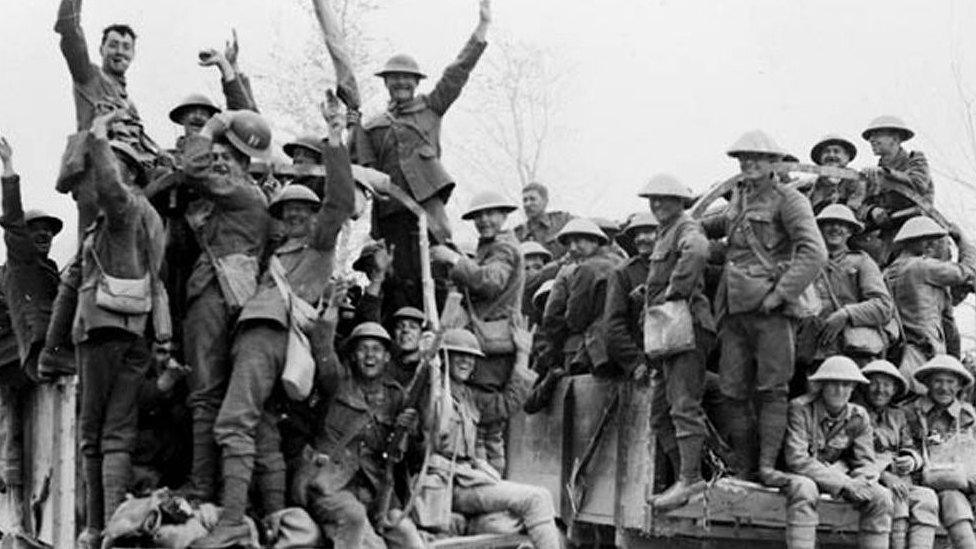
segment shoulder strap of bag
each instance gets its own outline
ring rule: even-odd
[[[818,275],[824,282],[826,288],[830,299],[836,310],[840,310],[842,307],[834,291],[829,279],[824,269],[821,269]]]

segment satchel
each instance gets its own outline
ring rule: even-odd
[[[645,307],[643,327],[644,331],[644,350],[649,358],[662,358],[695,349],[696,344],[694,330],[694,320],[690,310],[690,306],[686,300],[673,300],[657,305],[649,305]]]
[[[315,315],[315,308],[294,294],[284,274],[284,269],[277,257],[273,255],[268,269],[289,310],[289,333],[284,366],[281,376],[282,385],[289,398],[298,401],[304,401],[310,396],[314,382],[315,364],[310,343],[305,331]]]
[[[106,310],[122,314],[146,314],[152,310],[152,281],[149,272],[141,278],[134,279],[114,277],[107,274],[100,261],[93,244],[89,250],[99,271],[99,275],[96,286],[96,305]]]
[[[513,354],[516,350],[512,336],[511,321],[508,317],[492,320],[484,320],[478,314],[470,298],[470,294],[465,289],[465,294],[468,307],[471,330],[480,342],[482,352],[488,355],[496,355]]]
[[[841,348],[845,353],[862,355],[879,356],[884,352],[888,345],[887,334],[879,328],[870,326],[846,326],[843,330],[841,336]],[[823,280],[832,304],[836,310],[840,310],[842,306],[839,301],[826,274],[821,270],[819,275]]]

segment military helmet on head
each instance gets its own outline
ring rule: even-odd
[[[651,177],[638,194],[639,197],[648,198],[655,196],[671,196],[681,198],[687,201],[694,200],[694,194],[691,189],[682,183],[675,176],[668,174],[658,174]]]
[[[845,356],[839,355],[835,355],[826,359],[820,366],[815,373],[807,379],[811,382],[844,381],[865,384],[869,383],[853,360]]]
[[[568,238],[572,236],[588,236],[594,238],[602,244],[608,243],[609,239],[605,233],[594,221],[584,218],[575,218],[568,221],[559,232],[556,237],[558,242],[563,245],[567,245]]]
[[[487,210],[501,210],[507,213],[514,211],[518,208],[501,194],[495,191],[484,191],[474,196],[471,201],[468,210],[462,215],[462,219],[467,220],[473,220],[479,212]]]
[[[727,155],[734,158],[747,154],[753,154],[769,156],[778,159],[782,160],[787,154],[770,136],[759,130],[752,130],[744,134],[734,143],[730,147],[727,151]]]
[[[417,61],[411,55],[400,53],[389,58],[381,70],[375,73],[376,76],[383,77],[392,73],[400,73],[411,74],[418,77],[419,79],[423,79],[427,77],[420,69]]]
[[[441,347],[446,350],[475,356],[480,357],[484,357],[480,344],[476,336],[471,332],[467,330],[458,328],[444,330],[442,337]]]
[[[641,212],[634,215],[628,224],[623,229],[624,234],[630,235],[635,231],[642,228],[649,229],[657,228],[660,224],[656,217],[650,212]]]
[[[294,158],[297,149],[301,148],[315,153],[321,156],[324,152],[324,143],[321,138],[311,135],[305,135],[297,138],[284,144],[283,149],[284,153],[290,158]]]
[[[937,373],[948,373],[956,375],[960,381],[963,388],[967,387],[973,383],[974,379],[972,375],[959,360],[950,355],[944,354],[937,354],[914,373],[914,377],[919,383],[926,384],[930,375]]]
[[[520,251],[523,257],[526,257],[534,255],[543,256],[545,262],[551,261],[553,255],[549,250],[537,242],[533,241],[525,241],[520,244]]]
[[[820,158],[825,147],[834,144],[839,145],[845,149],[849,156],[849,160],[853,160],[856,156],[857,152],[856,146],[848,140],[836,134],[828,134],[819,140],[812,148],[810,154],[811,160],[816,164],[820,165]]]
[[[225,135],[227,139],[238,151],[252,158],[263,159],[269,158],[271,153],[272,133],[269,125],[263,117],[257,113],[247,110],[230,111],[230,120]]]
[[[379,323],[370,321],[366,321],[359,324],[353,329],[347,339],[347,344],[350,346],[354,345],[359,339],[370,338],[376,339],[382,342],[387,346],[392,345],[392,339],[386,329]]]
[[[866,129],[861,134],[865,140],[870,140],[870,135],[875,132],[881,130],[887,130],[892,131],[900,135],[902,141],[906,141],[912,138],[915,134],[902,119],[891,115],[882,115],[872,120]]]
[[[933,220],[926,216],[915,216],[907,220],[898,231],[893,241],[897,243],[922,238],[933,238],[948,236],[948,231]]]
[[[872,374],[880,374],[887,375],[895,381],[898,387],[894,398],[898,398],[906,393],[908,389],[908,382],[905,378],[892,363],[886,360],[880,359],[868,363],[860,372],[866,377]]]
[[[306,203],[315,208],[321,207],[321,202],[314,192],[306,186],[299,184],[290,184],[280,190],[271,201],[269,208],[269,212],[273,218],[281,219],[284,204],[288,202],[299,202]]]
[[[396,310],[392,317],[393,320],[406,319],[414,320],[422,324],[425,322],[426,318],[425,314],[420,310],[414,307],[406,306]]]
[[[200,107],[208,110],[211,116],[222,111],[207,95],[195,93],[187,96],[169,112],[169,119],[176,124],[182,124],[181,119],[184,113],[189,109],[193,107]]]
[[[830,204],[823,209],[816,217],[817,224],[827,221],[837,221],[845,223],[853,229],[854,235],[863,231],[864,226],[861,222],[857,220],[853,212],[848,206],[841,204]]]
[[[63,224],[62,220],[39,209],[32,209],[24,212],[24,221],[27,225],[33,222],[40,222],[48,224],[51,230],[54,235],[58,234],[63,228]]]

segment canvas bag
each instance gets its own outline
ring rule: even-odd
[[[511,319],[507,317],[493,320],[485,320],[480,317],[472,303],[469,292],[465,288],[465,294],[471,330],[478,339],[481,345],[481,350],[487,355],[513,354],[516,350],[512,336]]]
[[[316,311],[312,306],[294,294],[285,276],[285,269],[276,256],[272,256],[268,269],[288,308],[289,313],[288,340],[284,367],[281,376],[282,385],[289,398],[301,402],[310,396],[314,384],[315,364],[308,338],[304,331],[316,317]]]
[[[881,329],[869,326],[848,326],[843,329],[841,336],[842,340],[842,347],[845,352],[858,354],[879,355],[886,349],[888,344],[885,332]],[[842,307],[826,274],[821,270],[819,275],[823,280],[832,304],[836,310],[840,310]]]
[[[92,245],[88,248],[99,272],[96,288],[96,305],[106,310],[122,314],[144,314],[152,311],[152,292],[151,265],[143,277],[133,279],[116,277],[107,274],[99,259],[94,246],[94,236],[92,236]]]
[[[696,345],[694,330],[694,320],[688,302],[684,300],[672,300],[661,304],[645,306],[643,327],[644,335],[644,350],[649,358],[662,358],[694,349]]]

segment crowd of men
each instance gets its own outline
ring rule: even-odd
[[[562,546],[550,494],[541,488],[505,480],[507,422],[516,413],[545,413],[561,378],[587,374],[653,387],[652,428],[671,477],[647,502],[660,512],[679,507],[706,489],[703,454],[729,442],[728,466],[739,478],[779,489],[787,496],[788,546],[814,547],[821,493],[844,499],[861,512],[859,543],[864,547],[931,547],[940,523],[956,547],[976,547],[970,497],[976,494],[976,477],[959,460],[976,440],[976,413],[968,399],[974,376],[960,361],[960,342],[951,311],[976,283],[976,250],[956,226],[933,214],[934,187],[924,154],[904,148],[914,131],[891,115],[874,119],[862,134],[879,162],[858,172],[847,168],[859,149],[845,137],[828,134],[811,149],[815,181],[790,179],[797,161],[760,130],[746,133],[726,151],[741,171],[714,195],[698,196],[674,175],[655,175],[636,193],[650,205],[620,224],[548,210],[549,188],[536,182],[522,188],[525,223],[508,229],[508,216],[519,208],[497,191],[476,192],[463,216],[479,233],[478,249],[464,253],[453,244],[446,209],[456,182],[440,163],[440,124],[485,49],[491,11],[483,0],[473,35],[428,94],[416,93],[424,74],[411,56],[394,55],[378,73],[391,96],[387,111],[366,119],[330,91],[322,107],[326,135],[299,137],[283,147],[295,166],[286,185],[252,176],[252,163],[269,161],[273,135],[237,62],[237,45],[201,52],[199,65],[219,68],[227,109],[196,93],[174,106],[168,117],[185,131],[171,150],[148,137],[124,79],[136,47],[136,33],[124,24],[104,29],[99,47],[101,66],[93,64],[80,24],[81,0],[61,0],[56,27],[73,84],[78,132],[69,137],[56,187],[78,203],[78,252],[62,270],[47,256],[63,221],[37,210],[24,210],[12,144],[0,139],[2,225],[7,252],[2,278],[2,482],[8,493],[22,494],[25,387],[78,374],[80,382],[79,424],[85,517],[78,547],[100,547],[104,529],[129,492],[140,496],[165,485],[193,501],[220,505],[192,547],[231,547],[252,536],[250,522],[301,507],[337,547],[423,547],[431,536],[506,527],[524,530],[539,549]],[[371,201],[372,239],[352,266],[367,280],[363,287],[339,278],[335,258],[340,233]]]

